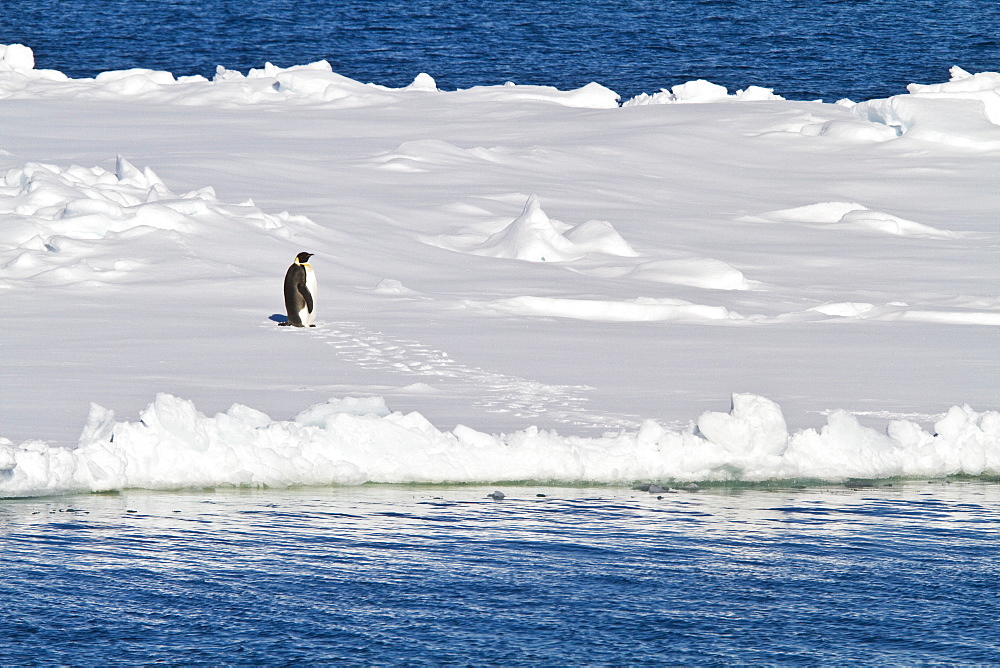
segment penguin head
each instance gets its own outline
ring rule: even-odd
[[[312,257],[314,254],[306,252],[301,252],[296,255],[295,262],[298,264],[304,264],[308,262],[310,257]]]

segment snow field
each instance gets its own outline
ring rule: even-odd
[[[952,70],[949,83],[910,86],[909,94],[858,103],[793,102],[753,86],[734,94],[707,82],[692,82],[618,105],[618,95],[594,83],[576,91],[510,85],[441,92],[426,74],[402,90],[355,82],[335,74],[327,63],[238,73],[220,68],[214,80],[141,70],[110,72],[86,81],[35,68],[30,48],[0,45],[0,299],[4,299],[4,374],[0,400],[0,494],[21,495],[130,487],[527,480],[609,482],[997,474],[997,402],[999,314],[995,178],[1000,140],[996,106],[1000,75]],[[316,331],[292,332],[267,319],[281,310],[280,278],[295,252],[314,251],[322,298]],[[114,421],[112,411],[94,406],[78,444],[79,410],[93,400],[140,419]],[[732,394],[730,414],[712,409]],[[822,428],[809,427],[818,412],[828,416]]]

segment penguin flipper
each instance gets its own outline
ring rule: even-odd
[[[297,285],[299,293],[303,296],[307,309],[308,313],[312,313],[314,307],[312,294],[304,283]]]

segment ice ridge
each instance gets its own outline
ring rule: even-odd
[[[442,432],[419,413],[390,412],[381,398],[335,399],[310,407],[289,421],[274,420],[262,412],[239,404],[213,417],[202,415],[191,401],[160,393],[135,421],[115,421],[113,412],[93,404],[76,448],[64,448],[37,441],[16,444],[0,438],[0,496],[9,497],[137,488],[164,489],[222,486],[283,487],[294,485],[356,485],[364,483],[481,483],[518,480],[576,483],[626,484],[641,481],[758,481],[805,478],[839,482],[850,478],[933,477],[954,474],[1000,474],[1000,411],[977,412],[967,406],[953,406],[930,432],[908,419],[892,421],[884,434],[860,424],[850,412],[833,411],[822,428],[789,432],[779,405],[753,394],[733,394],[730,413],[705,412],[690,429],[670,430],[649,419],[638,430],[592,438],[562,435],[532,427],[510,434],[487,434],[463,425]]]

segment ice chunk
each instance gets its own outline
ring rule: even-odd
[[[694,103],[706,103],[730,101],[760,101],[783,100],[781,96],[775,95],[773,89],[756,86],[749,86],[745,89],[737,91],[735,95],[730,95],[726,87],[701,79],[673,86],[670,90],[664,89],[652,95],[643,93],[623,103],[623,107],[641,106],[655,104]]]
[[[330,399],[325,403],[315,405],[298,414],[295,418],[296,422],[307,425],[311,425],[326,428],[331,417],[340,414],[349,414],[353,415],[385,417],[390,413],[382,397],[346,397],[341,399]]]
[[[749,394],[732,394],[732,411],[728,414],[713,412],[706,412],[697,420],[698,429],[705,438],[735,454],[746,455],[753,453],[772,455],[782,455],[787,445],[789,436],[783,414],[777,404],[765,398]]]
[[[0,72],[9,71],[26,74],[35,68],[35,62],[33,52],[29,47],[19,44],[4,45],[0,44]]]

